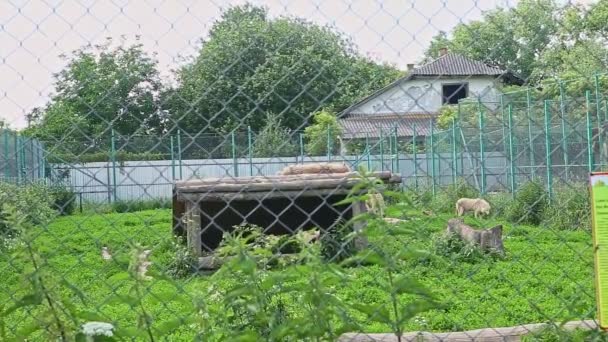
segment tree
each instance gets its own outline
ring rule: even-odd
[[[65,58],[68,65],[55,76],[55,93],[46,107],[36,109],[27,117],[31,124],[26,133],[45,141],[50,145],[72,152],[79,148],[83,151],[95,145],[107,144],[112,127],[118,134],[125,135],[158,133],[163,130],[163,116],[159,109],[159,95],[162,89],[156,61],[145,53],[139,43],[126,47],[120,46],[112,48],[112,40],[108,38],[105,43],[94,47],[89,46],[82,48]]]
[[[400,73],[392,67],[373,63],[360,56],[350,42],[340,34],[327,27],[321,27],[297,18],[268,18],[265,8],[246,5],[229,8],[212,27],[208,39],[202,42],[200,50],[194,60],[177,71],[178,86],[166,94],[166,107],[170,112],[172,120],[186,130],[222,133],[230,131],[240,126],[251,126],[255,131],[263,128],[266,111],[279,114],[286,128],[300,129],[308,122],[310,114],[324,107],[332,107],[335,111],[344,108],[357,99],[399,77]]]
[[[327,154],[328,144],[334,153],[338,147],[336,142],[338,137],[341,133],[341,128],[338,123],[335,113],[326,110],[322,110],[313,114],[313,124],[307,127],[306,127],[304,135],[307,142],[306,147],[307,153],[313,156]]]
[[[518,2],[517,7],[510,9],[499,8],[485,13],[481,20],[458,24],[449,36],[441,33],[434,37],[429,47],[425,53],[426,58],[437,58],[439,54],[439,48],[446,47],[452,51],[512,71],[526,79],[532,74],[538,59],[555,36],[559,27],[557,22],[558,8],[553,0],[523,0]]]
[[[256,137],[252,147],[253,151],[252,152],[254,157],[283,157],[295,155],[297,149],[292,140],[291,132],[282,126],[282,122],[278,115],[271,113],[267,113],[264,127]]]

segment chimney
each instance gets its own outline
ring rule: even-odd
[[[414,64],[407,64],[407,70],[410,71],[414,69]]]
[[[442,47],[441,49],[440,47],[439,53],[440,51],[440,56],[442,56],[446,55],[448,51],[447,47]]]

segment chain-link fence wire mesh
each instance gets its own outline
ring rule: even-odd
[[[122,2],[109,4],[3,3],[0,13],[0,69],[8,75],[0,85],[3,125],[0,135],[0,275],[0,340],[137,340],[200,341],[414,340],[418,331],[428,331],[439,339],[475,339],[484,334],[501,340],[524,334],[527,339],[583,340],[606,337],[597,332],[588,174],[605,168],[608,155],[608,109],[605,38],[608,1],[587,4],[521,0],[514,4],[489,4],[479,1],[437,1],[334,3],[264,3],[267,7],[247,4]],[[186,26],[197,27],[198,44],[184,43],[191,56],[161,72],[157,53],[177,57],[162,44],[181,38]],[[399,56],[392,65],[365,56],[360,44]],[[121,25],[133,25],[141,37],[103,39]],[[36,85],[27,68],[52,75],[52,85]],[[100,33],[92,34],[79,26],[90,21],[104,26]],[[59,48],[72,38],[84,43],[74,51]],[[49,68],[44,59],[63,53],[63,62]],[[348,23],[346,31],[320,24],[335,20]],[[30,88],[38,91],[30,102],[23,95]],[[402,65],[403,55],[419,63]],[[36,67],[21,63],[33,57]],[[545,322],[544,327],[520,325]],[[370,46],[367,34],[378,38]]]

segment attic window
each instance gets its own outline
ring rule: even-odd
[[[442,84],[442,104],[458,104],[459,100],[467,97],[468,93],[468,83],[454,83],[450,84]]]

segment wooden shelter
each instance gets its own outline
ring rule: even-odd
[[[173,193],[173,227],[175,234],[185,236],[189,247],[199,256],[205,251],[210,252],[218,247],[223,237],[223,233],[232,231],[234,226],[246,223],[262,227],[267,234],[292,234],[303,229],[319,228],[322,233],[332,229],[338,224],[366,211],[365,203],[354,203],[346,205],[334,205],[343,200],[361,179],[357,172],[327,174],[305,174],[280,176],[199,179],[175,182]],[[382,180],[386,184],[394,184],[402,182],[400,176],[386,171],[374,173],[372,177]],[[359,223],[354,229],[360,229],[364,223]]]

